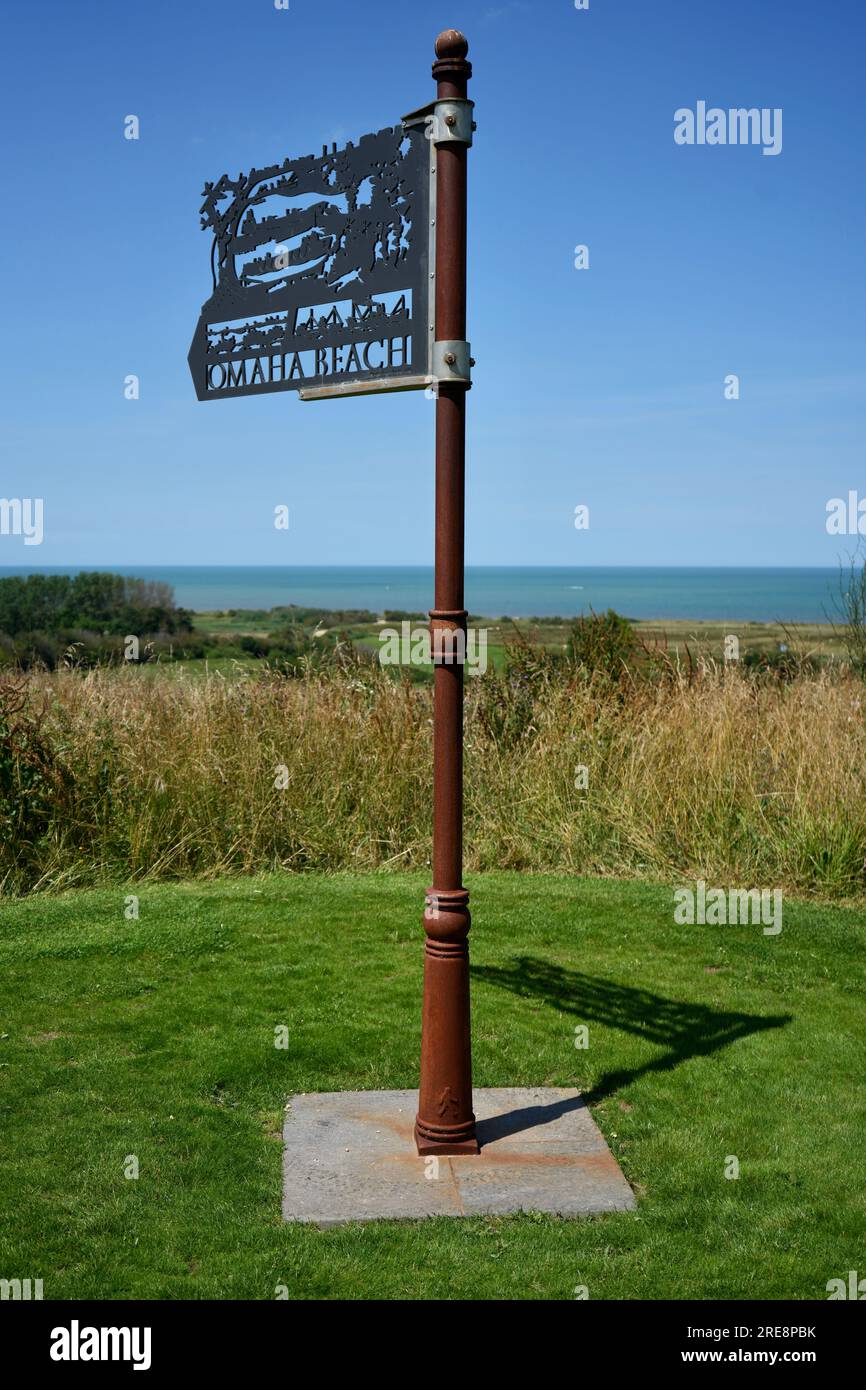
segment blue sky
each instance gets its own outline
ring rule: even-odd
[[[469,401],[467,559],[472,564],[832,564],[850,544],[825,532],[825,502],[854,488],[866,496],[863,61],[866,9],[861,0],[592,0],[586,12],[569,0],[455,0],[443,5],[390,0],[293,0],[284,12],[269,0],[23,1],[5,6],[5,69],[1,95],[7,186],[0,497],[44,497],[46,538],[40,548],[0,535],[0,564],[425,564],[432,559],[433,405],[420,393],[303,405],[293,393],[210,403],[196,402],[185,358],[201,304],[210,292],[208,235],[198,229],[202,182],[379,129],[432,98],[432,40],[442,27],[460,26],[470,39],[478,131],[470,159],[470,335],[477,364]],[[770,158],[755,146],[677,146],[673,112],[701,100],[710,105],[783,108],[783,152]],[[576,244],[590,246],[590,270],[573,269]],[[123,139],[125,115],[139,115],[140,140]],[[141,399],[124,400],[126,374],[140,376]],[[289,505],[290,530],[273,529],[275,505]],[[740,400],[724,399],[727,374],[740,376]],[[573,527],[577,504],[590,506],[590,530]]]

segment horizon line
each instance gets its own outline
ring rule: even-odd
[[[299,563],[252,564],[248,563],[152,561],[100,562],[54,562],[47,564],[0,565],[0,573],[8,570],[38,572],[51,569],[88,571],[127,569],[162,569],[285,570],[405,570],[432,571],[435,564],[365,563],[361,564]],[[838,559],[835,564],[741,564],[719,565],[643,563],[615,564],[466,564],[464,570],[521,570],[554,571],[571,570],[582,571],[627,570],[697,570],[709,572],[720,572],[750,570],[835,570],[843,561]]]

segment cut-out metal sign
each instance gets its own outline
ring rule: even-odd
[[[425,386],[430,368],[431,320],[430,305],[431,141],[424,121],[405,123],[311,155],[205,184],[201,226],[213,233],[212,262],[213,292],[202,308],[188,361],[199,400],[209,400],[294,389],[314,397]]]

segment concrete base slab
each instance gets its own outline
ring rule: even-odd
[[[473,1091],[480,1155],[433,1159],[418,1157],[412,1136],[418,1096],[414,1090],[323,1093],[294,1096],[288,1106],[285,1128],[283,1219],[327,1226],[353,1221],[510,1213],[530,1210],[571,1217],[635,1208],[635,1197],[578,1091],[558,1088],[492,1088]]]

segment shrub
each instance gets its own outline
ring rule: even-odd
[[[589,672],[600,672],[611,677],[619,677],[634,654],[637,646],[635,634],[630,622],[609,608],[606,613],[600,615],[591,611],[589,616],[581,616],[572,625],[568,648],[569,659],[577,666]]]

